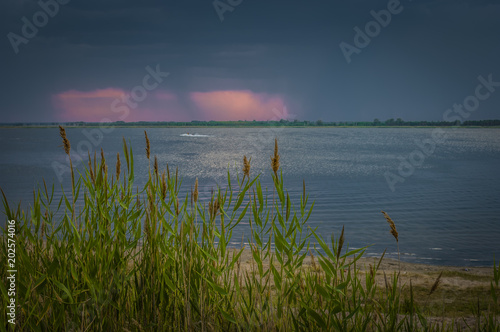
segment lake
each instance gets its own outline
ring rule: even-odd
[[[183,180],[183,190],[189,191],[197,176],[200,184],[200,199],[206,199],[217,184],[226,184],[228,166],[233,174],[241,173],[243,154],[251,158],[251,175],[262,173],[263,188],[271,185],[270,157],[274,147],[274,137],[278,138],[285,185],[294,201],[298,203],[304,178],[311,200],[316,202],[308,226],[316,227],[325,238],[333,233],[338,236],[344,224],[346,241],[351,249],[369,245],[368,255],[378,256],[387,248],[388,257],[397,258],[396,243],[380,210],[386,211],[395,222],[399,233],[401,256],[404,261],[432,264],[466,266],[492,265],[494,256],[500,259],[500,129],[449,128],[443,129],[423,128],[146,128],[151,142],[151,155],[157,155],[162,170],[168,162],[171,170],[178,166]],[[32,189],[44,179],[49,184],[55,183],[56,197],[61,195],[61,183],[67,190],[71,186],[69,172],[63,172],[67,163],[57,128],[21,128],[17,129],[0,129],[0,185],[11,203],[21,201],[24,207],[33,199]],[[71,142],[73,162],[80,165],[79,154],[86,155],[89,148],[99,152],[102,146],[113,174],[117,151],[122,153],[122,136],[130,141],[134,152],[136,167],[136,185],[143,186],[146,181],[148,164],[145,154],[144,128],[116,128],[97,136],[93,128],[67,128],[67,134]],[[248,227],[243,224],[235,230],[233,245],[238,246]],[[181,136],[187,132],[199,134],[195,136]],[[5,227],[5,216],[0,224]]]

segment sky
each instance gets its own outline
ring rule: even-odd
[[[2,0],[0,7],[0,31],[4,34],[0,47],[1,93],[0,106],[0,122],[144,121],[275,120],[369,121],[401,118],[405,120],[463,120],[500,119],[500,2],[491,0],[462,1],[412,0],[367,1],[363,0],[338,1],[316,0],[303,1],[223,0],[145,1],[115,0]]]

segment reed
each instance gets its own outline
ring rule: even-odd
[[[198,188],[198,178],[196,178],[194,187],[193,198],[194,203],[196,204],[198,200],[198,193],[199,195]]]
[[[162,200],[164,200],[166,199],[167,191],[167,183],[166,178],[165,171],[163,171],[161,177],[161,196]]]
[[[63,140],[63,147],[65,152],[69,157],[70,155],[71,146],[69,141],[67,138],[66,132],[64,128],[63,127],[59,125],[59,127],[60,135]]]
[[[399,267],[400,273],[401,271],[400,251],[399,249],[399,233],[398,233],[394,222],[386,212],[382,211],[381,211],[390,226],[390,232],[396,240],[397,244],[398,257]]]
[[[145,135],[146,145],[145,151],[146,149],[146,156],[149,161],[150,157],[150,141],[149,139],[146,131],[144,131]]]
[[[399,274],[386,278],[386,288],[378,288],[377,273],[384,255],[364,275],[357,266],[366,248],[350,249],[344,237],[344,226],[339,236],[326,240],[315,230],[307,226],[314,206],[309,200],[304,181],[302,194],[296,206],[285,187],[279,161],[277,139],[271,165],[274,187],[263,189],[259,174],[251,179],[249,171],[250,161],[243,158],[243,181],[232,182],[229,170],[226,186],[215,188],[208,199],[199,198],[197,178],[191,195],[181,195],[182,180],[177,171],[171,176],[169,169],[161,170],[155,161],[147,183],[139,188],[134,181],[134,155],[131,146],[123,139],[123,168],[118,154],[115,174],[108,174],[104,152],[89,159],[72,188],[70,200],[64,191],[60,199],[55,199],[54,186],[35,189],[29,211],[10,205],[2,189],[2,201],[8,220],[16,220],[17,264],[23,271],[16,276],[18,286],[16,329],[24,331],[243,331],[366,331],[450,330],[454,328],[429,321],[411,296],[409,313],[401,310],[401,294],[397,289]],[[238,248],[232,247],[233,233],[243,221],[248,223],[250,230]],[[498,328],[496,307],[483,313],[480,328]],[[7,266],[7,230],[3,230],[0,264]],[[500,265],[494,272],[492,298],[498,291]],[[8,298],[4,284],[0,283],[2,307],[7,305]],[[0,315],[0,328],[11,329],[4,315]],[[150,159],[150,143],[146,132],[146,159]],[[70,145],[64,130],[60,131],[64,146],[66,141],[70,154]],[[4,268],[0,273],[4,281],[7,276]],[[310,260],[313,268],[306,264],[306,259]]]
[[[120,156],[118,152],[117,154],[116,171],[115,170],[116,174],[116,181],[120,180],[119,179],[120,174],[121,170],[121,165]]]
[[[381,211],[389,224],[391,229],[390,232],[396,240],[398,242],[399,242],[398,239],[399,234],[398,233],[394,222],[393,221],[386,212],[382,211]]]
[[[274,154],[275,155],[271,156],[271,167],[277,179],[277,173],[279,169],[280,165],[280,161],[279,163],[280,157],[278,153],[278,142],[276,137],[275,140]]]
[[[430,295],[436,291],[440,283],[442,275],[442,272],[441,272],[436,279],[429,292],[429,296]]]
[[[250,177],[250,160],[247,159],[246,154],[243,159],[243,180],[244,182],[245,176],[249,181]]]

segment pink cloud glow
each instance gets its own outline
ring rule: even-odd
[[[165,91],[160,91],[152,94],[142,101],[136,102],[132,99],[127,103],[123,98],[127,93],[120,89],[110,88],[85,92],[72,90],[60,93],[52,96],[52,102],[57,114],[57,118],[64,122],[79,121],[91,122],[110,121],[123,121],[127,122],[140,121],[187,121],[185,113],[181,111],[176,95]]]
[[[85,92],[73,90],[63,92],[52,96],[52,101],[54,106],[57,111],[57,117],[62,121],[79,121],[96,122],[100,121],[104,118],[110,117],[111,113],[111,105],[114,100],[123,96],[126,93],[120,89],[110,88]],[[118,117],[115,113],[114,118]]]
[[[159,92],[158,91],[155,95],[156,98],[160,100],[167,100],[171,101],[175,100],[175,101],[177,100],[177,96],[174,94],[169,92],[163,91]]]
[[[283,98],[277,95],[271,95],[263,93],[256,93],[246,90],[233,91],[232,89],[226,91],[198,92],[194,92],[190,94],[190,98],[196,105],[205,120],[227,120],[231,121],[240,120],[275,120],[279,113],[273,111],[274,108],[280,112],[285,108]]]
[[[122,90],[114,88],[108,88],[106,89],[100,89],[92,91],[86,92],[79,91],[75,90],[71,90],[61,93],[57,95],[60,99],[66,100],[79,99],[87,99],[116,98],[120,98],[124,94],[126,94]]]
[[[92,122],[109,121],[180,121],[203,120],[225,120],[229,121],[240,120],[278,120],[287,116],[282,96],[263,93],[257,93],[247,90],[226,90],[206,92],[193,92],[187,95],[187,100],[182,101],[174,92],[160,90],[150,93],[144,100],[135,102],[131,98],[128,104],[124,98],[127,93],[119,88],[108,88],[89,91],[69,90],[52,96],[52,101],[58,119],[63,122],[80,121]]]

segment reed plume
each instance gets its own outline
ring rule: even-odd
[[[275,174],[276,178],[277,176],[277,172],[280,166],[280,165],[279,161],[280,157],[278,153],[278,142],[276,137],[275,139],[275,143],[274,156],[271,156],[271,163],[272,169]]]
[[[41,233],[41,237],[43,238],[46,233],[46,220],[48,223],[48,212],[46,209],[44,218],[42,218]]]
[[[175,188],[177,188],[178,173],[178,166],[176,167],[175,178]]]
[[[71,147],[69,140],[67,138],[66,132],[64,128],[63,127],[59,125],[59,127],[60,135],[63,140],[63,147],[65,152],[69,157],[70,153]]]
[[[213,202],[212,204],[209,204],[209,213],[212,219],[216,217],[218,214],[220,207],[219,198],[217,197]]]
[[[149,241],[150,235],[150,224],[149,217],[146,217],[144,224],[144,230],[146,241],[147,242]]]
[[[243,180],[244,180],[246,176],[248,180],[249,179],[250,173],[250,160],[247,159],[246,154],[243,159],[243,171],[244,175]]]
[[[103,150],[101,147],[101,178],[105,181],[107,178],[107,166]]]
[[[430,295],[436,291],[440,283],[440,280],[443,272],[441,272],[435,281],[428,295]]]
[[[217,215],[219,213],[220,207],[219,199],[217,198],[214,203],[214,213]]]
[[[119,153],[117,153],[117,157],[116,170],[116,180],[118,181],[121,170],[121,164],[120,157]]]
[[[92,183],[96,184],[95,183],[95,179],[93,170],[91,160],[90,154],[88,151],[88,163],[90,176]]]
[[[130,169],[129,160],[129,156],[128,149],[125,138],[123,137],[122,136],[123,142],[124,152],[127,164],[127,171],[131,170]]]
[[[155,201],[153,197],[153,195],[150,188],[148,188],[147,192],[147,196],[149,204],[150,210],[152,211],[155,205]]]
[[[198,180],[196,177],[195,183],[193,195],[193,199],[195,203],[195,205],[198,199]]]
[[[167,189],[167,185],[165,171],[163,171],[162,174],[162,188],[161,186],[162,192],[162,200],[165,200],[166,196]]]
[[[209,204],[209,213],[210,219],[213,219],[213,203],[209,203],[208,206]]]
[[[397,244],[398,257],[399,269],[399,274],[401,271],[401,265],[400,254],[398,237],[398,233],[396,229],[395,223],[393,221],[386,212],[382,211],[381,211],[389,224],[390,224],[391,231],[390,232],[396,240]]]
[[[381,211],[389,224],[390,224],[391,231],[390,232],[394,237],[398,243],[398,233],[396,229],[395,223],[393,221],[386,212],[382,211]]]
[[[178,217],[180,213],[179,206],[179,200],[177,196],[176,199],[176,216]]]
[[[157,157],[155,154],[154,161],[154,171],[156,175],[157,177],[158,175],[158,164]]]
[[[145,135],[146,143],[146,154],[148,161],[150,158],[150,142],[146,131],[144,131]]]
[[[343,226],[340,238],[339,237],[339,241],[337,251],[337,260],[340,256],[340,254],[343,246],[344,240],[344,226]]]
[[[105,156],[103,150],[103,148],[101,148],[101,159],[103,164],[105,164]]]

